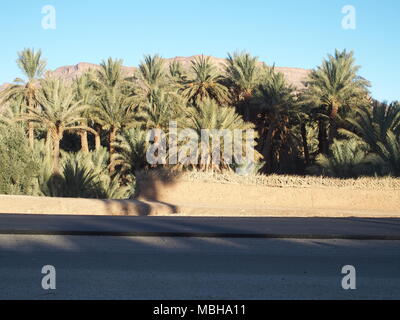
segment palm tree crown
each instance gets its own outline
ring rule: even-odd
[[[192,65],[192,71],[195,76],[191,79],[186,81],[182,93],[189,101],[191,104],[195,105],[200,103],[206,99],[214,99],[218,104],[223,105],[228,101],[228,91],[227,87],[223,85],[223,78],[216,68],[211,62],[209,57],[205,57],[203,56],[197,57],[191,61]]]

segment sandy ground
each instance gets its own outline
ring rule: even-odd
[[[43,198],[19,196],[0,196],[0,213],[30,214],[69,214],[159,216],[178,215],[189,216],[270,216],[317,217],[400,217],[400,191],[395,189],[364,189],[325,187],[287,187],[283,188],[255,185],[247,185],[185,181],[163,183],[151,181],[147,181],[140,186],[140,192],[135,200],[106,200],[51,198]]]

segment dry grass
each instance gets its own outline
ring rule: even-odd
[[[236,174],[232,172],[221,173],[201,172],[192,171],[183,173],[179,172],[165,172],[161,173],[156,171],[151,174],[157,177],[168,175],[171,179],[185,181],[219,183],[226,184],[257,185],[270,187],[287,188],[328,187],[340,188],[363,189],[370,189],[379,190],[383,189],[400,190],[400,178],[384,177],[364,177],[356,179],[343,179],[322,177],[304,176],[274,175],[254,175],[244,176]]]

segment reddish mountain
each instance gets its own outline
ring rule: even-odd
[[[67,80],[71,80],[76,77],[81,75],[90,69],[95,70],[99,68],[99,65],[88,63],[83,62],[76,65],[64,66],[52,71],[51,70],[47,72],[48,75],[52,75]],[[310,71],[305,69],[296,68],[280,67],[274,67],[278,72],[282,72],[285,76],[290,84],[292,84],[295,88],[300,89],[304,88],[304,85],[302,83],[306,78]],[[190,67],[191,60],[197,56],[193,56],[191,57],[177,57],[173,58],[165,59],[167,65],[168,65],[175,60],[180,62],[185,69],[189,69]],[[138,69],[134,67],[125,67],[124,65],[123,70],[125,76],[132,76]],[[222,69],[227,60],[220,58],[210,57],[213,62]],[[0,90],[4,89],[5,85],[0,86]]]

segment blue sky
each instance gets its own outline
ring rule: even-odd
[[[224,58],[228,52],[245,49],[269,64],[274,63],[278,66],[315,68],[328,53],[334,52],[335,48],[354,50],[358,65],[362,66],[360,74],[372,82],[372,93],[375,98],[383,100],[400,100],[400,0],[250,0],[154,0],[150,1],[120,0],[107,1],[103,0],[2,0],[0,6],[0,27],[2,31],[0,57],[1,64],[0,83],[9,82],[21,75],[15,63],[17,52],[26,47],[40,48],[47,59],[49,69],[84,62],[98,63],[109,56],[123,59],[125,65],[133,66],[139,63],[144,54],[158,53],[165,57],[188,56],[201,53]],[[43,30],[41,23],[43,16],[41,10],[44,5],[55,6],[57,17],[57,30]],[[341,11],[344,5],[352,5],[356,10],[356,30],[343,30],[341,22],[344,15]]]

